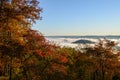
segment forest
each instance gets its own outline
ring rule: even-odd
[[[40,15],[43,9],[38,6],[39,2],[36,0],[0,0],[0,80],[120,80],[120,50],[118,49],[114,49],[117,44],[117,43],[105,39],[103,40],[99,40],[99,42],[93,47],[86,46],[86,47],[81,49],[81,48],[76,50],[75,48],[63,47],[61,47],[57,45],[49,43],[42,34],[39,31],[31,29],[32,25],[37,21],[35,20],[42,19]]]

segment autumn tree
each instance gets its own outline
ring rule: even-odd
[[[29,32],[31,26],[37,19],[41,19],[40,14],[42,10],[39,6],[38,8],[38,3],[40,3],[36,0],[0,0],[0,55],[1,53],[0,57],[4,59],[2,60],[7,60],[8,62],[8,63],[5,61],[1,62],[3,63],[1,64],[8,64],[9,68],[8,67],[9,71],[8,70],[9,74],[9,80],[13,79],[12,78],[13,68],[12,64],[13,64],[15,60],[14,59],[16,58],[21,59],[20,57],[25,53],[26,47],[25,49],[26,41],[27,41],[25,37],[26,34],[28,34],[28,30]],[[6,67],[8,65],[4,66]]]
[[[90,56],[91,59],[94,59],[95,64],[94,62],[94,64],[95,68],[93,69],[95,69],[93,75],[93,80],[112,80],[112,76],[113,77],[116,70],[116,69],[119,70],[120,68],[120,64],[119,60],[118,56],[119,58],[119,53],[115,48],[116,43],[113,41],[108,40],[104,39],[106,40],[100,40],[98,44],[95,45],[95,47],[92,47],[86,48],[86,54]]]
[[[36,0],[1,0],[0,3],[0,37],[2,42],[0,43],[9,44],[10,40],[15,40],[19,42],[23,41],[23,38],[25,37],[23,37],[29,29],[34,22],[35,24],[35,20],[40,19],[41,19],[40,15],[39,15],[42,9],[38,7],[38,3],[40,3]]]

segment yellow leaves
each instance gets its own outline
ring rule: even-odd
[[[15,74],[19,74],[21,71],[21,69],[19,68],[13,68],[13,70]]]
[[[21,35],[26,33],[26,29],[25,31],[26,27],[25,29],[22,25],[21,26],[19,22],[13,19],[14,20],[10,20],[8,25],[9,25],[11,32],[18,34],[16,35]]]
[[[19,25],[19,22],[13,19],[14,20],[10,20],[8,24],[6,32],[9,32],[10,34],[10,36],[12,39],[21,43],[25,43],[24,40],[23,36],[27,34],[27,30],[23,27]]]
[[[22,45],[26,44],[25,43],[24,38],[22,37],[17,37],[19,38],[15,38],[13,39]]]
[[[22,65],[20,61],[20,59],[14,58],[12,62],[13,71],[16,75],[17,74],[21,72],[20,66],[21,68]]]

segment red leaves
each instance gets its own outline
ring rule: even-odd
[[[43,58],[44,56],[40,50],[36,50],[33,52],[39,56],[39,57]]]
[[[65,56],[62,56],[61,61],[63,63],[67,63],[68,60],[67,59]]]

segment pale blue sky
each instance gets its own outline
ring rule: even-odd
[[[43,9],[43,13],[40,15],[44,18],[41,20],[37,21],[37,23],[33,25],[33,28],[39,30],[42,34],[46,36],[49,35],[119,35],[120,33],[120,0],[39,0],[40,2],[40,7],[44,8]]]

